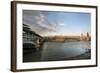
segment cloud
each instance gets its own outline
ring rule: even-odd
[[[60,23],[59,24],[60,26],[64,26],[66,24]]]
[[[31,29],[40,34],[44,34],[52,32],[56,32],[58,28],[58,23],[56,22],[52,22],[48,20],[48,12],[44,11],[39,11],[27,10],[23,10],[23,24],[26,24],[30,26],[31,28]]]

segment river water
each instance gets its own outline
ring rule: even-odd
[[[72,42],[63,42],[65,43],[59,42],[46,42],[44,45],[44,47],[42,53],[42,60],[52,60],[53,59],[54,60],[59,59],[63,59],[76,56],[80,55],[86,52],[88,48],[89,49],[90,49],[90,45],[89,41],[81,41],[75,42],[76,41]]]
[[[23,57],[28,57],[24,60],[26,60],[26,62],[30,61],[28,62],[37,61],[52,61],[61,60],[65,60],[71,57],[75,57],[81,55],[81,54],[85,54],[88,50],[91,50],[90,43],[90,41],[67,41],[65,42],[45,42],[43,46],[42,51],[39,51],[38,53],[38,51],[34,53],[32,53],[32,52],[28,54],[25,56]],[[82,57],[86,58],[83,56],[82,56]],[[90,56],[90,53],[89,54]]]

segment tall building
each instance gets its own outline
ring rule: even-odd
[[[80,40],[86,41],[90,41],[91,39],[91,38],[88,32],[87,32],[85,36],[83,33],[81,33]]]
[[[89,41],[90,40],[90,36],[88,32],[87,31],[86,37],[88,38],[85,38]]]
[[[84,36],[83,33],[81,33],[80,40],[84,40]]]

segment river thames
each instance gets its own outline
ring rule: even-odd
[[[42,48],[39,48],[42,50],[37,49],[39,50],[33,51],[33,49],[31,49],[27,50],[27,53],[23,53],[23,62],[31,62],[46,61],[54,61],[69,60],[77,60],[86,59],[90,59],[91,57],[91,45],[90,41],[67,41],[63,42],[45,42]]]

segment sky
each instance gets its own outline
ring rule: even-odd
[[[90,13],[74,12],[69,12],[53,11],[44,11],[28,10],[23,10],[23,23],[29,25],[30,28],[37,33],[43,36],[48,36],[63,35],[77,35],[75,36],[82,34],[80,33],[85,33],[89,32],[90,35],[91,31],[91,15]]]

